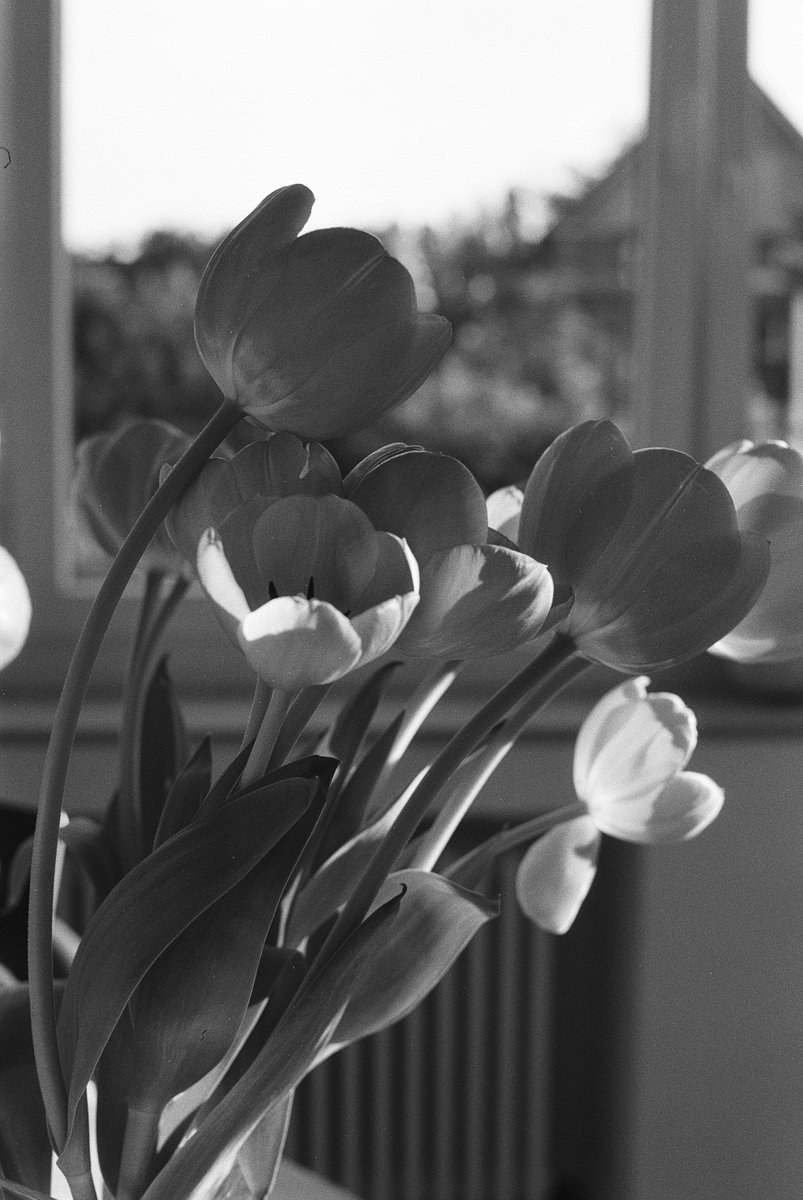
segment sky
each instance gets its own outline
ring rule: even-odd
[[[381,228],[393,223],[445,225],[500,206],[509,187],[520,189],[527,211],[537,225],[545,192],[574,190],[579,179],[599,173],[643,129],[647,108],[650,0],[259,0],[63,0],[63,227],[68,246],[84,250],[129,249],[151,228],[175,228],[216,237],[247,214],[267,192],[296,180],[310,185],[317,199],[310,227],[344,224]],[[755,77],[799,128],[803,129],[803,3],[799,0],[751,0],[750,65]]]

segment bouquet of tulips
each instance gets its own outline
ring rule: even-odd
[[[140,421],[79,447],[73,504],[83,529],[112,557],[68,671],[47,754],[30,865],[29,977],[0,979],[0,1192],[11,1198],[49,1195],[54,1157],[76,1200],[181,1200],[218,1195],[263,1198],[273,1190],[296,1086],[322,1059],[402,1018],[424,998],[497,908],[482,886],[498,854],[521,846],[517,898],[530,918],[553,933],[568,929],[592,882],[601,834],[647,843],[690,838],[715,818],[724,797],[714,781],[686,768],[697,738],[694,716],[677,696],[649,692],[647,673],[707,650],[747,662],[802,655],[803,462],[783,443],[733,445],[704,466],[672,448],[635,450],[610,421],[590,421],[560,435],[535,464],[525,486],[486,496],[459,460],[400,443],[375,451],[344,477],[321,441],[358,429],[412,393],[447,350],[451,331],[443,318],[418,312],[410,276],[372,236],[349,228],[302,233],[314,199],[305,187],[275,191],[220,244],[201,281],[196,308],[197,348],[223,395],[219,410],[195,440],[159,421]],[[593,708],[579,731],[574,762],[575,800],[496,834],[462,858],[443,860],[449,841],[476,796],[536,712],[594,662],[629,676]],[[199,581],[233,646],[254,672],[254,700],[233,761],[213,764],[209,738],[190,747],[160,648],[162,634],[192,580]],[[146,573],[131,661],[123,686],[119,779],[102,820],[62,818],[64,780],[89,674],[115,608],[136,568]],[[420,774],[404,783],[405,753],[464,662],[518,649],[525,665],[479,708]],[[0,556],[0,648],[7,663],[24,641],[31,605],[14,560]],[[379,706],[395,668],[414,659],[429,664],[386,725],[376,730]],[[85,885],[85,918],[69,926],[57,901],[64,861]],[[321,732],[314,716],[332,683],[373,662]]]

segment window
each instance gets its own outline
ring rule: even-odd
[[[2,16],[2,140],[11,158],[2,169],[0,317],[4,331],[0,404],[0,537],[15,553],[32,586],[36,608],[33,651],[3,677],[7,690],[50,688],[60,677],[88,601],[76,592],[65,536],[65,500],[71,457],[70,274],[60,235],[62,161],[69,187],[85,187],[84,202],[99,209],[104,192],[123,196],[133,180],[152,196],[160,195],[170,156],[154,144],[151,156],[125,132],[119,139],[129,172],[119,181],[119,161],[103,138],[95,141],[95,170],[89,171],[68,137],[66,156],[61,149],[61,16],[91,23],[111,38],[116,24],[126,34],[125,17],[94,0],[73,0],[71,5],[39,0],[29,5],[5,5]],[[627,107],[609,112],[606,137],[589,125],[597,156],[583,160],[589,174],[599,173],[624,139],[637,135],[645,101],[648,0],[635,0],[603,12],[595,5],[566,7],[528,3],[516,7],[529,15],[526,28],[500,19],[484,28],[486,60],[512,55],[495,85],[503,89],[508,121],[520,130],[519,142],[531,139],[531,178],[544,179],[534,130],[562,130],[562,172],[546,183],[557,191],[572,191],[566,167],[581,160],[577,131],[606,107],[606,79],[630,69]],[[474,10],[458,4],[420,5],[405,6],[404,27],[379,44],[401,52],[395,59],[367,65],[396,91],[424,91],[441,131],[441,158],[450,168],[424,178],[429,193],[454,174],[462,195],[473,158],[502,140],[479,119],[488,85],[482,61],[470,57],[461,41],[459,20],[474,20]],[[225,127],[226,89],[165,24],[177,11],[199,25],[213,13],[240,47],[243,41],[237,15],[313,13],[314,5],[266,6],[256,0],[239,0],[233,5],[179,3],[148,28],[160,30],[157,51],[161,72],[181,72],[182,119],[207,131],[202,154],[180,159],[190,197],[220,194],[220,206],[209,208],[203,233],[209,236],[240,217],[267,186],[239,170],[250,156]],[[364,138],[361,157],[351,157],[347,192],[308,175],[306,142],[297,144],[298,164],[282,159],[281,178],[306,175],[320,194],[316,214],[319,225],[347,221],[378,227],[393,219],[388,209],[363,209],[371,178],[386,179],[397,192],[416,144],[409,139],[391,161],[377,139]],[[795,97],[791,63],[772,50],[795,42],[778,35],[784,16],[791,34],[789,0],[763,0],[752,7],[753,69],[762,84],[778,83],[777,99],[789,106]],[[287,89],[262,117],[283,126],[303,107],[312,132],[319,125],[332,145],[336,130],[326,123],[327,105],[309,97],[302,84],[303,57],[297,57],[297,89]],[[628,357],[621,353],[622,319],[611,303],[606,307],[607,391],[614,411],[622,388],[630,387]],[[124,79],[135,128],[145,117],[130,97],[149,90],[149,70],[133,45],[130,59],[106,55],[106,87]],[[699,397],[676,400],[655,404],[647,425],[669,443],[682,444],[688,432],[685,414],[706,409]],[[586,256],[631,288],[645,248],[615,237]],[[600,327],[583,312],[569,314],[560,333],[597,369]],[[472,265],[465,296],[477,312],[498,302],[498,283],[480,263]],[[523,101],[522,84],[539,75],[539,64],[563,54],[567,67],[552,89]],[[520,187],[518,213],[508,210],[507,219],[538,222],[525,168],[507,162],[505,179]],[[357,82],[330,53],[325,79],[331,97],[338,86],[366,108]],[[446,68],[462,73],[477,102],[473,118],[442,85]],[[202,92],[211,94],[220,123],[207,129],[192,103]],[[113,636],[98,680],[111,683],[123,652]],[[613,28],[622,57],[613,64],[600,50],[601,26]],[[296,51],[298,41],[275,39],[263,68]],[[504,228],[504,194],[474,193],[475,208],[495,205]],[[98,89],[89,97],[96,112],[113,111],[111,96]],[[735,435],[732,410],[716,417],[723,441]],[[478,334],[470,321],[463,339],[467,357],[477,351]],[[368,22],[375,7],[355,0],[346,9]],[[106,226],[100,238],[124,240],[135,235],[130,224],[115,235]],[[522,402],[514,388],[506,396],[512,421]],[[411,67],[401,57],[422,46],[425,59]],[[452,211],[454,198],[439,192],[440,214]],[[169,205],[152,217],[162,224],[172,223]],[[677,383],[678,372],[663,365],[658,374]],[[405,219],[429,220],[424,211],[408,209]],[[344,27],[343,34],[357,38],[366,26]],[[566,238],[566,253],[582,250],[581,242]],[[212,622],[202,635],[217,643],[217,629]],[[130,20],[148,25],[139,4]],[[233,197],[223,185],[234,178],[240,191]],[[566,209],[563,228],[571,234],[573,213]],[[579,14],[594,13],[594,26],[584,26]],[[69,236],[78,241],[79,218],[74,217]],[[704,10],[715,14],[730,6],[709,3]],[[604,211],[605,195],[596,190],[594,201]],[[583,416],[581,379],[576,416]],[[664,0],[656,0],[656,11],[663,20]],[[584,384],[598,387],[590,370]]]

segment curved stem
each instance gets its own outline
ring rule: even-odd
[[[142,684],[142,646],[152,622],[159,598],[163,576],[162,571],[148,571],[140,607],[138,624],[133,642],[129,666],[124,688],[120,719],[120,735],[118,753],[120,799],[119,803],[121,848],[128,869],[133,865],[129,851],[132,846],[140,846],[142,840],[142,826],[137,785],[135,781],[134,764],[138,735],[136,716]]]
[[[575,676],[591,665],[578,657],[573,641],[563,635],[556,635],[536,658],[495,694],[451,739],[434,761],[387,835],[378,847],[315,960],[302,986],[306,986],[324,963],[342,944],[363,919],[384,879],[393,868],[398,856],[437,796],[455,771],[483,738],[501,722],[512,708],[529,696],[536,707],[541,707]]]
[[[240,419],[240,409],[225,401],[162,483],[136,521],[100,587],[74,651],[58,705],[44,765],[31,869],[29,920],[29,971],[31,1014],[36,1066],[49,1124],[57,1146],[62,1146],[67,1134],[66,1090],[59,1059],[53,989],[52,932],[53,876],[64,787],[81,706],[100,646],[130,577],[163,519],[211,454]]]
[[[561,807],[539,815],[511,828],[499,832],[449,866],[444,872],[445,876],[464,887],[473,888],[479,885],[482,875],[493,860],[507,851],[525,843],[530,843],[559,824],[567,822],[585,814],[588,808],[581,801],[577,800]]]

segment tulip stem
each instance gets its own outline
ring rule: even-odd
[[[524,843],[531,843],[556,826],[581,816],[587,812],[585,804],[577,800],[558,808],[539,815],[511,828],[499,832],[449,866],[444,872],[445,876],[464,887],[475,888],[479,886],[485,872],[492,862],[502,854]]]
[[[295,697],[295,693],[276,689],[272,693],[263,719],[260,725],[251,751],[241,777],[241,787],[245,788],[257,781],[266,773],[278,735],[291,704]]]
[[[37,820],[32,851],[29,915],[29,975],[32,1030],[37,1071],[49,1126],[56,1145],[61,1149],[68,1134],[66,1090],[60,1062],[56,1032],[52,954],[52,910],[60,815],[67,773],[81,707],[94,664],[114,613],[134,570],[167,513],[220,443],[241,418],[240,409],[228,401],[224,402],[166,477],[136,521],[101,584],[75,648],[53,722],[51,736],[44,763]]]
[[[551,699],[572,679],[584,671],[590,664],[578,655],[573,640],[557,633],[537,657],[504,686],[452,737],[425,774],[383,841],[378,846],[310,969],[305,985],[362,921],[382,884],[435,798],[479,742],[504,720],[510,709],[527,699],[534,713]]]

